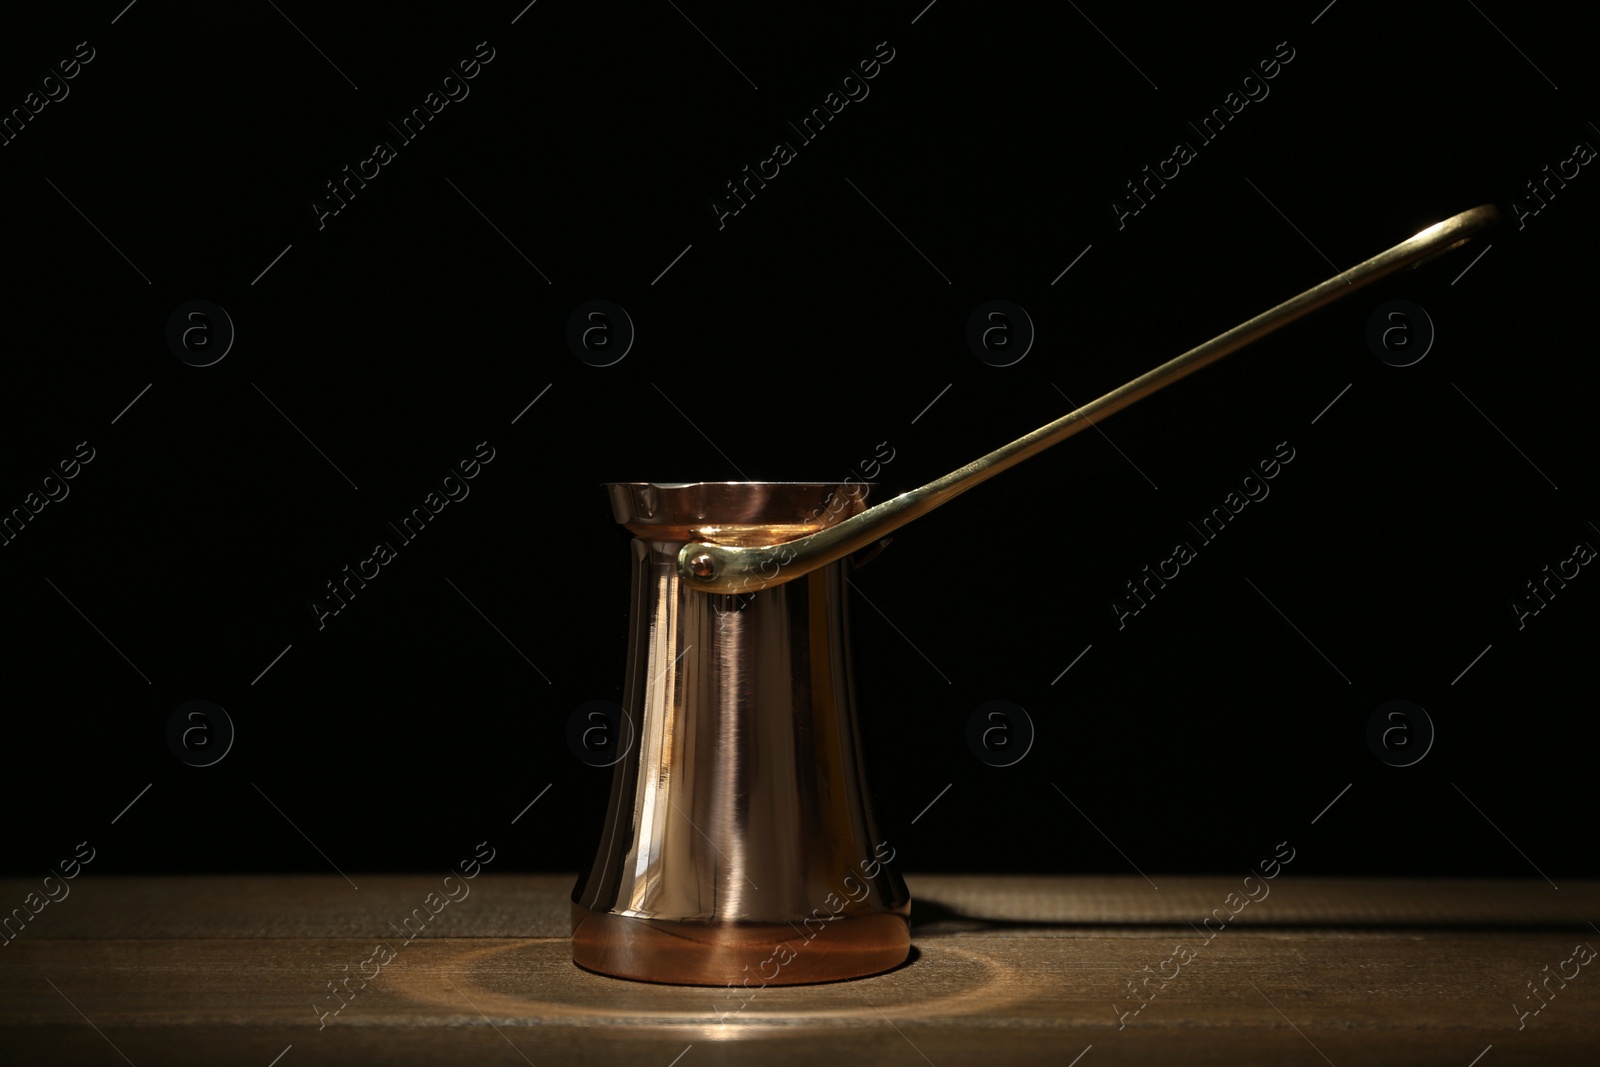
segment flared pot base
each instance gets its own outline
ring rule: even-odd
[[[910,951],[909,915],[893,911],[831,918],[826,922],[716,924],[649,919],[594,912],[574,902],[572,948],[574,962],[586,969],[619,978],[671,984],[758,988],[763,985],[791,985],[834,981],[876,975],[905,963]]]

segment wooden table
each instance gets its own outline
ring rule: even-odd
[[[393,929],[444,882],[439,876],[323,876],[80,877],[0,949],[0,1064],[200,1065],[617,1063],[688,1067],[716,1064],[1081,1064],[1468,1064],[1600,1063],[1600,966],[1568,963],[1578,942],[1600,946],[1600,882],[1347,880],[1282,877],[1209,940],[1196,928],[1240,886],[1240,878],[1160,877],[1158,891],[1140,877],[907,876],[914,900],[914,957],[904,968],[876,978],[818,986],[759,989],[742,1004],[726,990],[622,982],[577,970],[569,959],[567,903],[573,876],[483,874],[408,942]],[[364,988],[353,978],[349,1002],[332,1000],[329,982],[376,971]],[[37,881],[0,881],[0,901],[21,903]],[[1547,980],[1546,1007],[1519,1019],[1517,1006],[1539,1008],[1527,983]],[[376,942],[387,942],[394,957],[381,965],[373,959]],[[1148,979],[1143,1008],[1127,986]]]

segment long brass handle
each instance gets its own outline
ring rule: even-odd
[[[748,593],[793,580],[861,549],[1003,471],[1091,426],[1094,419],[1115,413],[1297,319],[1399,269],[1455,247],[1500,218],[1494,205],[1481,205],[1439,223],[1153,369],[1060,418],[932,482],[871,507],[824,530],[774,546],[742,547],[690,542],[678,554],[678,571],[689,587],[708,593]]]

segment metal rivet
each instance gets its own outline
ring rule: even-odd
[[[706,580],[711,578],[715,573],[716,569],[714,560],[709,554],[701,553],[689,559],[689,568],[692,575],[697,579]]]

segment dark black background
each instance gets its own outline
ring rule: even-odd
[[[87,839],[99,872],[439,870],[487,838],[502,869],[575,870],[593,855],[611,773],[581,764],[565,742],[572,709],[620,694],[627,629],[627,544],[599,487],[611,480],[842,480],[888,442],[879,498],[941,475],[1095,396],[1449,214],[1511,198],[1595,130],[1593,41],[1562,5],[1312,3],[1182,11],[994,5],[581,5],[564,0],[419,8],[242,4],[112,3],[36,14],[0,41],[5,109],[85,39],[97,55],[0,156],[6,222],[0,507],[18,507],[50,466],[86,439],[96,458],[0,555],[6,637],[3,738],[7,870],[40,873]],[[1588,166],[1519,230],[1515,219],[1448,260],[1379,284],[1152,398],[910,526],[853,581],[857,691],[878,822],[910,871],[1241,871],[1288,839],[1303,873],[1592,876],[1595,588],[1588,568],[1520,632],[1508,598],[1596,531],[1592,237],[1600,185]],[[1120,632],[1108,602],[1283,440],[1296,452],[1271,489]],[[400,558],[320,631],[309,602],[485,439],[496,458]],[[895,56],[817,140],[720,230],[707,202],[884,40]],[[1296,58],[1122,230],[1108,202],[1284,40]],[[495,59],[322,230],[310,203],[482,40]],[[1364,339],[1369,314],[1395,297],[1424,306],[1438,331],[1427,358],[1403,370],[1380,363]],[[966,347],[967,315],[995,297],[1025,306],[1038,332],[1025,360],[997,369]],[[220,364],[188,367],[166,345],[167,316],[196,297],[226,307],[238,337]],[[996,698],[1026,708],[1038,738],[1017,766],[987,767],[965,745],[967,716]],[[563,339],[570,312],[597,297],[627,309],[638,341],[614,367],[587,366]],[[1426,707],[1438,736],[1418,765],[1390,768],[1367,747],[1367,717],[1391,698]],[[238,735],[221,763],[186,767],[167,746],[167,717],[193,698],[224,706]]]

